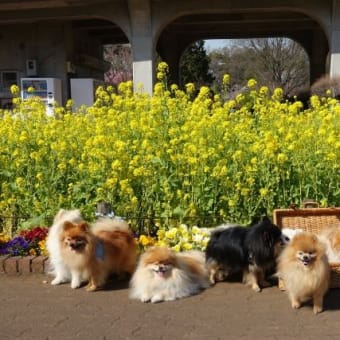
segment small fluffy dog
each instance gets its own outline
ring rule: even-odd
[[[210,285],[208,273],[205,264],[205,260],[204,253],[199,251],[192,251],[177,253],[166,247],[151,247],[144,252],[141,256],[136,270],[130,282],[130,297],[134,299],[138,299],[144,302],[150,302],[154,303],[158,302],[175,300],[199,293],[203,289],[208,288]]]
[[[323,242],[326,247],[326,252],[328,259],[330,263],[339,263],[340,261],[340,225],[331,225],[333,226],[329,226],[323,230],[322,230],[318,236],[320,241]]]
[[[93,224],[92,228],[84,221],[77,223],[66,221],[63,225],[63,230],[60,237],[61,255],[63,262],[69,270],[71,274],[71,288],[78,288],[87,277],[88,279],[87,291],[93,291],[104,286],[110,274],[117,274],[120,276],[126,273],[131,275],[135,271],[137,251],[137,245],[127,223],[123,220],[106,218],[102,218]]]
[[[271,284],[265,280],[267,272],[275,268],[276,258],[282,249],[281,230],[266,217],[262,221],[249,227],[237,226],[229,226],[217,227],[212,233],[206,249],[206,259],[210,274],[210,280],[213,285],[217,281],[221,281],[237,273],[243,273],[243,282],[251,286],[253,290],[257,292],[261,291],[261,287],[266,287]]]
[[[323,244],[318,240],[317,236],[307,232],[303,232],[297,234],[288,244],[282,252],[278,259],[278,275],[282,278],[292,306],[292,308],[299,308],[303,302],[313,299],[313,310],[316,315],[323,310],[323,298],[329,287],[330,275],[330,269]]]
[[[61,253],[60,240],[60,236],[63,230],[64,223],[68,221],[76,223],[83,221],[83,218],[79,210],[66,210],[62,209],[55,215],[53,223],[49,230],[46,241],[46,247],[48,251],[49,255],[49,269],[50,273],[55,277],[51,282],[52,285],[57,285],[71,280],[71,274],[69,269],[65,264],[62,258]]]

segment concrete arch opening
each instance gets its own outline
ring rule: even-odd
[[[310,84],[309,74],[310,64],[309,56],[303,47],[297,42],[289,38],[284,37],[240,39],[216,40],[219,44],[214,43],[214,40],[208,40],[204,41],[209,61],[209,73],[214,77],[211,87],[219,91],[224,89],[223,78],[226,73],[230,76],[229,88],[231,97],[243,89],[249,79],[253,77],[257,81],[259,86],[266,86],[272,91],[278,87],[282,88],[287,98],[291,97],[304,95],[309,92]]]
[[[287,37],[297,42],[304,48],[308,55],[310,62],[310,82],[312,83],[327,72],[327,57],[330,50],[326,34],[323,29],[315,19],[301,12],[290,10],[280,11],[272,9],[273,10],[252,11],[248,10],[213,13],[202,13],[183,15],[174,19],[166,25],[160,34],[156,47],[161,58],[169,64],[173,79],[179,82],[179,62],[182,54],[188,45],[198,40],[215,39],[240,39],[255,38],[278,37]]]

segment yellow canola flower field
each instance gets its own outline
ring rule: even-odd
[[[178,237],[170,229],[184,223],[190,226],[210,227],[225,221],[248,223],[254,215],[271,214],[274,208],[286,207],[293,203],[299,205],[305,198],[312,198],[324,206],[340,206],[340,103],[334,98],[313,96],[306,110],[300,101],[290,102],[284,100],[282,90],[277,88],[272,94],[266,87],[259,88],[255,80],[251,80],[245,91],[234,99],[224,101],[222,95],[212,95],[209,88],[203,87],[195,93],[194,84],[188,84],[182,92],[175,84],[169,87],[163,82],[156,83],[153,96],[133,91],[131,82],[121,83],[117,89],[98,87],[96,104],[72,113],[70,102],[64,107],[55,108],[55,116],[46,116],[43,104],[35,97],[24,101],[14,97],[14,111],[0,111],[0,210],[3,215],[25,217],[45,216],[50,219],[59,208],[80,208],[88,217],[92,217],[97,203],[103,201],[111,203],[115,214],[130,220],[135,231],[148,234],[155,229],[168,230],[167,239]],[[189,241],[182,237],[183,248],[190,248]]]

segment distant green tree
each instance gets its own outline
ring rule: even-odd
[[[204,45],[204,41],[200,40],[192,44],[186,49],[181,58],[180,65],[180,81],[183,86],[187,83],[194,83],[197,88],[198,88],[204,85],[210,86],[214,79],[213,75],[211,74],[209,64],[210,64],[210,60],[208,56]]]

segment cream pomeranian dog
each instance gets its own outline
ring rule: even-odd
[[[302,232],[295,235],[283,250],[278,260],[278,274],[282,279],[290,300],[292,308],[299,308],[303,302],[312,299],[313,303],[313,311],[315,314],[320,313],[323,309],[323,298],[329,287],[330,277],[330,269],[325,250],[324,245],[318,240],[317,236],[306,232]]]
[[[49,254],[49,269],[50,273],[55,277],[51,282],[52,285],[57,285],[66,282],[70,282],[71,278],[71,274],[69,269],[64,262],[61,254],[60,237],[63,230],[64,223],[67,221],[71,222],[76,223],[83,221],[83,218],[79,210],[66,210],[62,209],[58,211],[55,217],[52,225],[49,230],[46,241],[46,247]]]
[[[205,256],[203,252],[197,251],[192,251],[177,253],[166,247],[151,247],[144,252],[141,256],[136,270],[130,282],[130,298],[141,300],[143,302],[151,302],[153,303],[165,301],[170,301],[190,296],[198,293],[202,290],[210,286],[209,275],[205,265]]]
[[[101,218],[90,227],[88,223],[84,221],[77,223],[66,221],[63,226],[63,230],[60,237],[61,249],[61,255],[63,262],[71,272],[71,287],[76,288],[80,286],[84,279],[88,278],[87,291],[93,291],[104,287],[111,273],[116,274],[121,277],[126,274],[132,275],[136,266],[137,244],[129,227],[125,221],[119,219]]]

